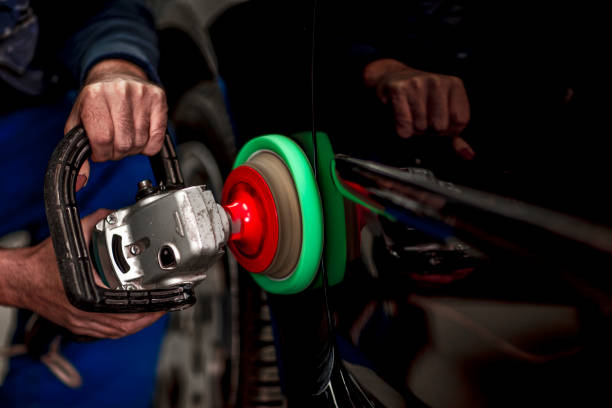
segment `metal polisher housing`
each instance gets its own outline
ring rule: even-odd
[[[174,279],[181,275],[194,276],[199,266],[194,266],[193,255],[204,248],[221,248],[218,244],[201,244],[213,242],[211,238],[203,239],[207,230],[206,215],[213,221],[216,216],[207,209],[216,210],[216,206],[206,205],[210,202],[200,186],[199,200],[192,200],[189,194],[174,194],[185,188],[172,140],[168,132],[159,153],[149,158],[156,183],[156,188],[151,182],[139,184],[138,199],[143,199],[135,211],[117,212],[106,219],[114,226],[131,224],[134,217],[137,228],[124,228],[122,235],[118,233],[105,238],[111,246],[95,244],[94,248],[103,249],[97,254],[99,269],[103,269],[99,260],[112,256],[110,264],[115,270],[115,277],[144,268],[142,263],[130,265],[128,254],[134,255],[140,251],[149,255],[153,252],[153,244],[165,243],[169,244],[161,259],[169,277],[164,280],[155,273],[150,277],[144,275],[129,284],[145,285],[151,289],[141,289],[131,285],[129,290],[123,289],[123,281],[116,277],[115,288],[104,287],[96,283],[86,239],[83,232],[75,194],[78,171],[91,154],[91,148],[85,129],[79,125],[68,132],[56,147],[48,163],[44,186],[45,210],[61,279],[68,299],[73,306],[89,312],[118,313],[128,313],[183,310],[196,302],[193,282]],[[154,226],[158,221],[171,222],[175,217],[173,211],[178,211],[184,237],[172,230],[168,234],[160,235],[161,228]],[[190,235],[194,229],[201,231],[201,235],[195,234],[197,244],[189,247],[187,253],[173,251],[184,247],[180,239],[195,236]],[[160,212],[173,195],[174,203],[166,207],[174,210],[167,213]],[[145,225],[149,227],[151,232],[137,236]],[[160,281],[177,283],[162,286]],[[102,223],[100,232],[107,230]],[[130,245],[127,254],[124,245]],[[113,239],[117,250],[113,252]],[[157,205],[146,206],[158,201]],[[152,259],[159,259],[159,253]],[[142,212],[149,215],[136,215]]]
[[[170,287],[185,282],[198,283],[206,277],[205,272],[224,254],[224,248],[230,233],[230,227],[227,214],[223,208],[215,202],[213,194],[202,185],[155,194],[142,198],[132,206],[117,210],[98,222],[93,232],[94,257],[99,271],[112,289],[143,290]]]

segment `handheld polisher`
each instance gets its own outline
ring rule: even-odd
[[[183,309],[195,303],[193,287],[204,279],[206,270],[222,255],[227,244],[240,263],[269,292],[291,294],[303,290],[314,280],[321,258],[323,239],[323,219],[319,194],[312,169],[302,150],[290,139],[277,134],[254,139],[243,147],[223,189],[222,205],[216,203],[211,192],[204,186],[184,187],[173,144],[168,134],[160,154],[150,158],[157,184],[144,180],[139,183],[136,204],[113,212],[98,223],[93,232],[90,252],[85,244],[75,197],[76,176],[80,167],[92,152],[84,128],[78,127],[68,133],[55,150],[49,163],[45,180],[45,205],[52,239],[64,288],[71,303],[80,309],[99,312],[133,312]],[[96,285],[90,255],[95,266],[106,287]]]

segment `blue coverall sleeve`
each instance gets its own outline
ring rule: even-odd
[[[153,18],[149,9],[143,0],[114,0],[104,2],[97,13],[78,30],[68,41],[61,54],[62,59],[78,81],[82,84],[91,68],[98,62],[108,59],[122,59],[136,64],[146,72],[150,80],[160,83],[157,73],[157,66],[159,58],[156,35]]]

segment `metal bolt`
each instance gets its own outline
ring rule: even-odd
[[[152,187],[152,183],[150,180],[146,179],[142,180],[138,183],[138,188],[141,189],[151,188]]]
[[[138,184],[138,190],[136,195],[136,199],[139,200],[143,198],[151,195],[155,193],[156,191],[151,181],[147,179],[143,180],[141,180]]]
[[[116,223],[117,222],[117,218],[114,214],[110,214],[106,217],[106,221],[111,225]]]
[[[133,255],[139,255],[141,252],[141,250],[139,246],[137,245],[131,245],[130,248],[130,253]]]

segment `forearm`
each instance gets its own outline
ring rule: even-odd
[[[12,249],[0,249],[0,305],[18,307],[23,307],[24,299],[33,294],[27,292],[27,280],[24,279],[31,267],[28,261],[32,261],[35,254],[35,248],[29,247],[28,248]],[[24,283],[26,286],[24,291]]]
[[[156,70],[158,61],[157,38],[151,14],[144,1],[140,0],[115,0],[106,2],[105,6],[76,33],[71,38],[64,49],[63,60],[82,84],[92,68],[102,61],[110,59],[119,59],[128,61],[139,67],[145,72],[148,79],[154,82],[159,82]]]
[[[117,75],[126,75],[144,80],[147,80],[147,74],[142,68],[128,61],[117,59],[107,59],[99,62],[90,69],[86,78],[85,83],[97,81],[102,81],[110,77],[114,77]]]
[[[134,333],[151,324],[164,314],[162,312],[139,314],[110,314],[85,312],[76,308],[70,304],[64,290],[57,264],[55,253],[50,238],[33,247],[12,250],[0,249],[0,305],[11,306],[30,310],[76,334],[102,338],[118,338]],[[83,219],[82,224],[86,242],[88,242],[95,223],[108,213],[107,209],[99,211]]]

